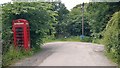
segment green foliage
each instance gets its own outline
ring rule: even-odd
[[[2,65],[4,66],[8,66],[13,63],[17,60],[18,60],[27,56],[33,55],[33,51],[32,50],[30,51],[26,51],[22,49],[16,49],[12,46],[11,45],[8,51],[4,56],[2,59],[3,60]]]
[[[91,42],[92,40],[92,38],[87,36],[86,35],[84,39],[79,38],[81,37],[79,36],[74,36],[66,37],[62,38],[64,37],[58,38],[53,37],[55,36],[46,36],[48,37],[44,38],[44,41],[45,43],[50,42],[63,41],[68,41],[81,42]]]
[[[94,36],[93,41],[94,42],[96,41],[97,43],[96,39],[100,39],[102,38],[102,34],[101,33],[104,29],[106,26],[106,25],[110,19],[113,13],[114,13],[120,10],[120,2],[91,2],[89,3],[85,3],[84,6],[84,15],[85,31],[84,33],[87,33],[84,35],[89,35],[87,36],[91,35],[93,38]],[[81,19],[82,14],[81,9],[82,4],[78,4],[80,5],[75,6],[70,13],[72,13],[72,15],[68,18],[73,17],[72,20],[68,19],[68,23],[69,22],[73,21],[74,22],[70,28],[72,29],[68,31],[70,32],[71,31],[73,33],[79,32],[77,33],[81,34],[81,25],[82,17]],[[77,26],[75,25],[73,24],[77,24]],[[76,23],[79,22],[79,24]]]
[[[119,33],[120,29],[119,27],[120,21],[120,11],[118,12],[116,12],[108,23],[104,31],[103,32],[104,37],[103,40],[104,45],[105,43],[106,51],[109,55],[110,54],[112,59],[115,59],[116,62],[120,63],[120,44],[119,40],[120,36],[120,31]]]
[[[72,9],[67,18],[67,23],[66,21],[67,26],[66,27],[67,31],[69,34],[70,35],[75,36],[83,34],[82,33],[82,11],[80,7],[76,7]],[[90,28],[88,20],[88,18],[84,12],[84,31],[86,32],[84,32],[86,36],[88,36],[92,33],[90,33]]]
[[[57,18],[57,23],[54,25],[55,29],[55,37],[59,37],[57,38],[64,36],[65,36],[66,32],[65,28],[66,30],[66,20],[65,22],[66,18],[66,17],[69,12],[63,3],[59,2],[57,3],[53,3],[55,7],[54,10],[56,13],[57,11],[58,16],[55,16],[56,20]]]
[[[12,38],[11,27],[12,29],[12,20],[17,19],[25,19],[29,21],[30,23],[30,28],[31,44],[33,48],[40,48],[41,42],[42,44],[42,39],[48,30],[49,29],[48,27],[51,23],[51,21],[54,21],[52,17],[51,19],[52,14],[53,14],[55,13],[51,11],[51,8],[53,8],[52,5],[53,4],[47,3],[31,2],[32,3],[26,2],[22,2],[20,3],[16,3],[10,4],[12,3],[4,4],[3,7],[3,13],[2,15],[4,19],[2,19],[3,29],[3,52],[6,52],[9,47],[9,44],[12,43],[13,39]]]
[[[10,51],[11,49],[11,44],[13,44],[13,40],[12,27],[12,20],[19,19],[25,19],[29,21],[30,23],[30,34],[31,46],[34,52],[35,51],[40,49],[40,45],[43,43],[43,39],[46,34],[47,33],[49,28],[51,28],[51,24],[54,23],[55,23],[54,16],[58,16],[57,15],[56,13],[52,11],[53,7],[54,6],[50,3],[33,2],[23,2],[17,3],[17,2],[12,4],[10,3],[4,4],[2,7],[3,12],[2,15],[2,31],[3,47],[3,55],[4,59],[2,60],[5,60],[3,65],[9,64],[9,61],[12,62],[12,60],[22,57],[18,55],[17,56],[17,52],[21,55],[26,55],[22,52],[18,51],[17,50],[14,54],[14,51]],[[14,55],[15,53],[16,55]]]
[[[93,38],[88,36],[85,36],[84,38],[79,41],[83,42],[92,42]]]
[[[51,42],[55,41],[56,40],[54,36],[47,36],[43,39],[44,43]]]
[[[84,7],[84,30],[85,38],[81,40],[79,36],[82,34],[82,15],[81,4],[80,4],[73,8],[70,12],[66,9],[65,5],[60,2],[47,3],[43,2],[19,2],[21,3],[14,2],[13,4],[9,3],[3,4],[2,9],[3,10],[2,17],[2,30],[3,48],[3,55],[4,59],[3,65],[9,65],[11,61],[16,59],[15,58],[19,59],[23,56],[26,56],[26,53],[23,52],[25,51],[19,50],[16,51],[12,46],[13,42],[12,27],[12,20],[19,19],[25,19],[29,21],[30,23],[30,34],[32,50],[33,52],[29,53],[31,54],[39,50],[40,49],[40,45],[44,42],[61,41],[72,41],[89,42],[100,43],[100,39],[102,38],[102,33],[104,37],[103,41],[106,46],[106,51],[112,55],[119,63],[120,59],[120,52],[119,54],[120,47],[116,44],[120,44],[117,38],[119,37],[118,28],[118,22],[120,21],[120,17],[119,16],[120,12],[115,13],[112,18],[110,21],[110,19],[113,13],[120,10],[120,2],[102,3],[91,3],[87,4],[87,2]],[[89,37],[91,36],[95,37],[93,38]],[[105,26],[106,28],[104,31]]]
[[[91,32],[94,33],[98,33],[102,31],[103,31],[106,26],[107,23],[110,19],[113,13],[115,13],[115,12],[120,10],[119,7],[120,9],[120,2],[91,2],[93,3],[89,3],[87,6],[86,12],[89,14],[87,15],[89,18],[89,22],[91,23],[89,23],[91,27]]]
[[[2,18],[2,8],[0,4],[0,34],[2,30],[2,20],[1,22]]]

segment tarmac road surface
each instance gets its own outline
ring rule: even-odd
[[[103,52],[104,50],[104,46],[102,45],[95,44],[91,43],[79,42],[50,42],[52,43],[47,43],[42,46],[42,50],[43,49],[40,53],[38,53],[33,56],[22,60],[14,64],[14,66],[116,66],[116,64],[112,62],[105,56]]]

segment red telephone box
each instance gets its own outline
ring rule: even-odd
[[[26,49],[29,49],[30,47],[30,31],[29,22],[27,20],[23,19],[16,19],[18,20],[13,20],[12,25],[13,34],[14,38],[14,46],[17,47],[22,47]]]

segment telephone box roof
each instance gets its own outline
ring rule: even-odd
[[[27,20],[23,19],[18,19],[13,21],[15,22],[13,23],[19,23],[24,22],[25,23],[29,23]]]

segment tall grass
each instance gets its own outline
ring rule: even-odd
[[[10,47],[8,52],[5,54],[3,54],[2,63],[2,67],[5,67],[10,65],[14,63],[15,63],[15,61],[19,60],[26,57],[33,55],[33,51],[32,50],[26,51],[22,49],[15,49],[11,44],[11,47]]]

